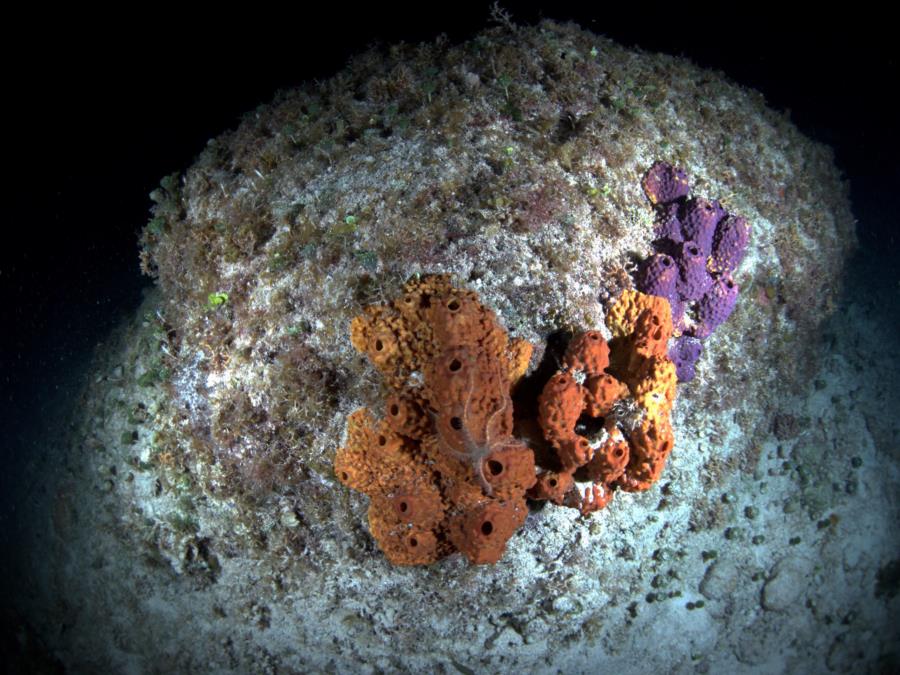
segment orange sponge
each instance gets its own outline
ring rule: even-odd
[[[524,496],[536,481],[532,449],[512,437],[513,419],[512,387],[526,372],[533,348],[526,340],[510,340],[493,313],[480,303],[475,293],[454,287],[447,276],[435,275],[409,281],[397,301],[368,307],[351,323],[351,343],[379,369],[390,389],[383,422],[375,422],[367,410],[356,411],[348,419],[347,443],[335,454],[335,472],[341,482],[370,496],[369,521],[371,533],[391,562],[406,565],[431,563],[457,550],[474,563],[490,563],[498,561],[510,536],[522,524],[527,513]]]
[[[632,490],[647,489],[659,476],[674,443],[669,417],[675,398],[675,366],[666,355],[667,340],[673,335],[668,300],[627,290],[612,307],[607,316],[607,324],[614,337],[609,345],[597,331],[589,331],[572,338],[563,360],[563,369],[550,378],[539,397],[538,420],[545,438],[555,449],[560,468],[541,473],[529,496],[579,508],[584,514],[606,507],[617,488]],[[593,484],[582,493],[576,486],[576,480],[587,480]],[[621,402],[627,412],[620,415],[616,406]]]

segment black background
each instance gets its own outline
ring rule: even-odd
[[[162,6],[140,8],[133,19],[105,12],[42,16],[10,23],[3,48],[6,94],[3,240],[0,244],[0,398],[7,441],[33,424],[53,423],[40,417],[41,402],[61,386],[62,374],[83,361],[122,316],[136,307],[147,281],[138,272],[137,237],[151,206],[148,195],[164,175],[187,168],[211,137],[235,126],[240,115],[271,99],[276,90],[327,77],[341,68],[348,57],[377,42],[424,41],[445,32],[453,42],[465,40],[489,21],[489,3],[402,7],[315,7],[316,16],[253,8],[219,9],[216,16],[188,18]],[[686,56],[701,65],[724,71],[733,80],[762,91],[773,108],[786,111],[805,133],[835,148],[838,165],[849,178],[864,253],[879,272],[871,283],[898,286],[898,264],[895,202],[900,182],[896,162],[898,69],[888,19],[855,9],[790,19],[771,9],[741,9],[742,14],[695,12],[671,6],[665,11],[643,4],[632,12],[595,2],[588,7],[558,1],[553,3],[508,3],[507,9],[519,23],[532,23],[543,17],[574,21],[627,45]]]

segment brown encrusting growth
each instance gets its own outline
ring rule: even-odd
[[[492,312],[479,303],[476,293],[453,287],[448,277],[435,275],[408,281],[400,298],[393,302],[369,307],[351,323],[351,343],[377,366],[390,389],[383,421],[376,422],[367,409],[358,410],[348,419],[348,441],[335,457],[335,473],[343,483],[370,496],[369,521],[371,532],[390,561],[396,564],[428,564],[458,549],[473,563],[494,563],[502,556],[506,542],[527,516],[525,493],[535,482],[533,451],[512,436],[513,406],[509,392],[528,366],[532,345],[522,340],[510,340]]]

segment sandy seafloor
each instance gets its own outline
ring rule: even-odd
[[[308,100],[290,94],[210,145],[183,183],[185,199],[168,196],[169,214],[145,240],[160,267],[160,288],[98,348],[90,366],[44,402],[42,435],[28,439],[28,460],[5,496],[17,506],[2,579],[14,601],[6,611],[8,666],[14,671],[96,673],[485,672],[752,673],[891,672],[900,669],[900,572],[899,289],[886,286],[877,260],[862,249],[840,270],[853,240],[844,198],[828,152],[809,143],[754,95],[675,59],[637,54],[568,27],[549,26],[452,50],[459,67],[443,75],[428,65],[444,53],[424,49],[417,80],[404,64],[357,64],[359,82],[384,70],[390,77],[374,80],[381,97],[411,90],[408,119],[397,125],[395,105],[382,126],[370,126],[365,103],[337,78],[332,103],[372,133],[359,136],[323,119],[305,131],[277,126],[288,113],[314,118]],[[417,245],[436,233],[422,223],[463,222],[450,246],[426,248],[416,270],[451,272],[470,282],[510,331],[538,342],[570,320],[601,321],[600,271],[648,245],[652,212],[640,192],[639,175],[674,144],[707,197],[726,196],[754,222],[754,235],[738,279],[746,289],[732,318],[707,341],[698,379],[680,388],[673,417],[677,444],[661,481],[645,493],[617,495],[611,506],[590,518],[550,505],[534,509],[498,564],[476,567],[456,555],[429,567],[397,568],[387,563],[366,529],[366,498],[339,485],[329,466],[349,412],[378,398],[378,383],[347,341],[346,325],[363,290],[361,267],[395,287],[410,246],[389,227],[399,220],[423,226]],[[265,469],[266,445],[292,438],[286,425],[229,428],[230,416],[272,405],[275,388],[298,383],[270,367],[295,341],[305,349],[303,360],[345,374],[339,394],[310,412],[318,388],[306,382],[293,418],[310,428],[295,449],[301,468],[267,491],[227,464]],[[265,236],[250,226],[217,236],[229,214],[242,226],[250,202],[289,214],[302,197],[307,221],[282,222]],[[533,214],[537,222],[499,236],[519,212],[508,194],[539,195],[551,179],[559,196]],[[493,54],[511,64],[531,63],[525,50],[543,48],[542,61],[558,69],[524,73],[520,83],[495,79]],[[552,121],[553,144],[509,113],[509,87],[517,88],[537,121]],[[650,73],[671,79],[653,108],[632,84]],[[210,278],[232,291],[221,312],[202,305]],[[450,112],[444,137],[430,126],[444,95]],[[172,356],[161,317],[177,325],[182,351]],[[484,131],[472,143],[465,114],[480,118]],[[194,426],[213,425],[207,446]],[[303,132],[317,140],[314,151],[296,139]],[[702,93],[715,103],[710,109],[693,105]],[[166,384],[159,363],[175,364]],[[559,120],[560,100],[575,111]],[[467,99],[446,95],[454,82]],[[279,255],[302,253],[286,267]]]

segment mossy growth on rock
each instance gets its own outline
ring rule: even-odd
[[[737,307],[730,327],[710,346],[717,364],[716,343],[728,350],[734,335],[769,335],[741,346],[744,357],[728,360],[728,377],[748,380],[752,358],[800,365],[812,360],[796,356],[834,302],[836,273],[822,280],[806,273],[814,256],[817,268],[836,272],[853,243],[852,221],[829,150],[806,141],[785,118],[766,109],[761,96],[675,58],[635,53],[572,25],[544,22],[532,28],[500,25],[463,44],[398,45],[366,51],[330,80],[283,92],[247,116],[236,129],[210,141],[192,168],[165,179],[155,192],[152,218],[142,233],[142,268],[156,279],[164,298],[161,314],[172,330],[166,386],[173,403],[169,420],[161,420],[205,494],[251,508],[289,494],[306,504],[298,485],[334,483],[330,467],[350,410],[380,401],[382,386],[348,342],[348,325],[364,306],[395,297],[411,274],[448,274],[477,293],[514,337],[536,344],[539,360],[548,337],[558,331],[599,328],[611,300],[630,285],[635,262],[651,253],[652,216],[639,179],[660,157],[685,168],[704,193],[715,194],[754,223],[754,242],[741,270],[746,287],[776,283],[784,299],[762,306],[748,300]],[[698,388],[715,408],[736,402],[735,390],[701,375]],[[777,374],[755,374],[753,384],[770,393],[787,384]],[[308,504],[309,527],[331,527],[314,516],[333,511]]]

